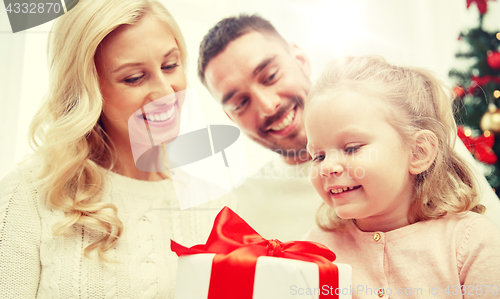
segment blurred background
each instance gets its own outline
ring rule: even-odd
[[[256,13],[271,21],[285,39],[296,44],[305,51],[311,61],[313,82],[320,74],[324,65],[332,59],[341,55],[378,54],[397,64],[425,67],[433,72],[452,87],[457,85],[457,78],[448,77],[451,69],[467,73],[474,61],[456,58],[454,53],[470,50],[470,44],[459,36],[467,29],[477,27],[480,15],[477,4],[473,2],[467,10],[467,0],[248,0],[163,0],[162,2],[173,15],[179,24],[188,45],[188,58],[187,75],[190,86],[196,90],[201,103],[206,124],[232,124],[196,76],[196,65],[199,44],[206,32],[222,18],[243,13],[252,14]],[[30,121],[42,101],[48,86],[46,54],[46,44],[52,21],[31,29],[12,34],[6,11],[2,9],[0,13],[0,178],[10,171],[31,152],[27,142],[27,132]],[[245,146],[249,175],[255,172],[276,155],[245,138]],[[482,25],[485,30],[500,32],[500,2],[488,1]],[[487,97],[483,96],[484,102],[488,103]]]

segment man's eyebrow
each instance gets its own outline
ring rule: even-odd
[[[223,96],[222,101],[222,105],[225,105],[229,100],[236,92],[236,90],[234,89],[230,91]]]
[[[266,66],[276,58],[276,55],[272,57],[270,57],[264,60],[254,69],[253,73],[253,77],[257,76],[257,74],[263,70]]]
[[[136,63],[126,63],[122,65],[115,69],[112,73],[115,73],[119,71],[124,68],[134,66],[138,66],[143,64],[139,62],[134,62]],[[164,59],[170,55],[174,52],[180,50],[176,47],[174,47],[163,56]]]

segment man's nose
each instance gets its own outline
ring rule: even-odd
[[[273,115],[277,112],[281,103],[281,98],[277,95],[270,92],[258,91],[254,91],[254,97],[255,101],[258,106],[259,115],[262,117],[265,117]]]

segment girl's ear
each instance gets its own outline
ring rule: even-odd
[[[437,136],[432,132],[428,130],[421,130],[414,135],[413,140],[412,149],[412,153],[410,159],[410,166],[409,170],[411,174],[416,175],[421,173],[427,170],[433,163],[436,157],[438,149],[439,144]]]

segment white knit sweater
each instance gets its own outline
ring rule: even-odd
[[[113,264],[100,261],[95,254],[92,258],[86,258],[83,253],[83,249],[99,237],[80,225],[73,225],[71,234],[67,236],[52,236],[52,226],[64,217],[62,212],[48,208],[35,188],[29,185],[34,181],[34,166],[21,166],[0,181],[0,298],[173,298],[177,263],[177,255],[170,250],[170,239],[189,246],[206,241],[216,215],[223,205],[230,202],[213,201],[202,206],[180,211],[171,179],[158,182],[140,181],[110,172],[107,176],[109,184],[105,187],[103,201],[112,203],[118,208],[118,215],[124,226],[124,231],[116,246],[108,251],[108,255],[119,262]],[[203,186],[193,192],[203,192]]]

